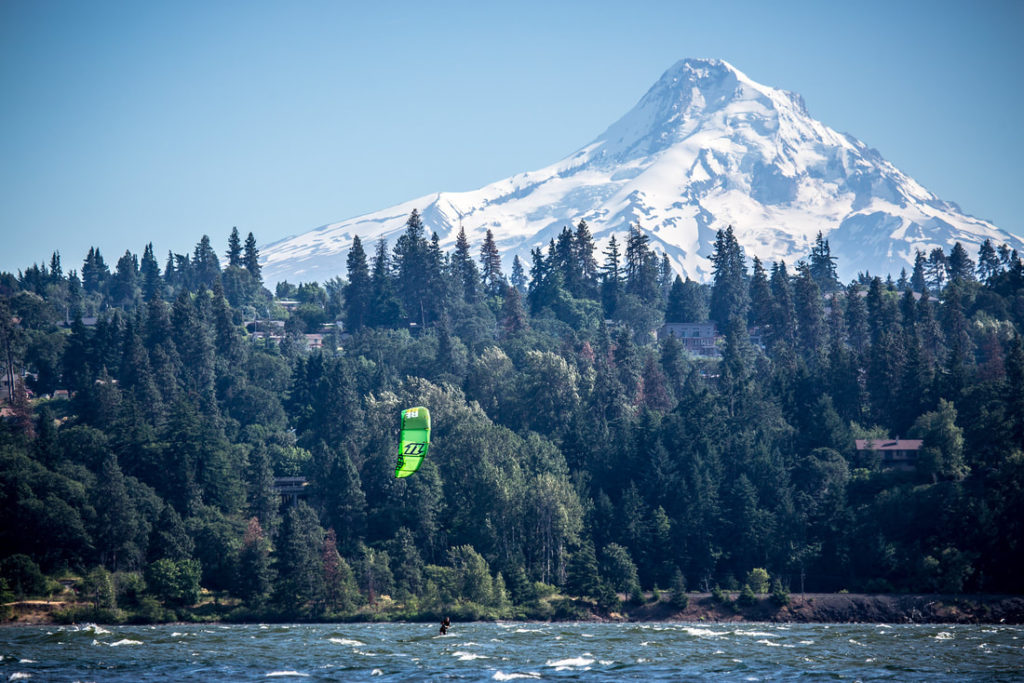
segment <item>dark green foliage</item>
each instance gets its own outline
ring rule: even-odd
[[[642,604],[645,589],[670,586],[676,609],[686,607],[686,576],[696,591],[720,584],[764,592],[751,567],[781,580],[771,587],[776,606],[788,598],[782,586],[826,590],[886,587],[890,590],[1020,591],[1024,476],[1024,341],[1024,266],[1012,250],[983,245],[976,270],[962,247],[923,255],[901,285],[870,276],[842,288],[827,241],[819,235],[805,263],[747,263],[731,229],[717,234],[712,286],[672,277],[665,254],[654,252],[639,229],[608,245],[599,268],[588,225],[567,226],[533,254],[529,277],[518,259],[506,284],[492,236],[473,246],[463,231],[450,255],[413,212],[392,250],[380,242],[371,263],[354,240],[346,279],[277,285],[296,304],[279,305],[262,286],[254,240],[230,235],[223,268],[206,237],[187,255],[170,255],[162,275],[149,244],[139,261],[127,251],[113,273],[92,248],[80,273],[65,273],[58,259],[0,278],[0,361],[9,409],[0,425],[0,573],[9,591],[49,591],[44,575],[67,571],[88,579],[93,614],[164,620],[194,601],[198,588],[243,600],[240,614],[316,618],[378,610],[446,610],[475,617],[580,615],[583,603],[618,610],[618,592]],[[436,419],[430,456],[414,478],[395,480],[396,415],[410,405],[428,405]],[[677,337],[654,339],[662,320],[700,320],[709,316],[718,323],[720,359],[692,357]],[[902,468],[854,447],[854,438],[921,438],[916,463]],[[305,478],[298,491],[282,496],[274,481],[284,476]],[[303,332],[323,333],[324,349],[307,351]],[[347,329],[320,328],[341,316]],[[549,600],[557,590],[582,600]]]

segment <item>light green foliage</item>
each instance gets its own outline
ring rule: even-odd
[[[185,560],[175,561],[167,559],[160,559],[147,566],[145,574],[148,590],[165,604],[175,606],[188,606],[197,602],[200,594],[200,585],[201,567],[198,560]]]
[[[767,592],[770,584],[770,577],[767,571],[763,568],[758,567],[750,570],[746,577],[746,585],[750,586],[755,593],[761,594]]]

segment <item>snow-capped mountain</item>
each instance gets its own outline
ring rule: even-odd
[[[624,234],[631,224],[638,224],[657,251],[667,253],[678,272],[698,280],[708,279],[715,232],[731,224],[748,257],[791,263],[806,257],[819,230],[828,239],[844,281],[861,271],[896,275],[912,266],[916,250],[950,249],[958,240],[973,254],[986,238],[1024,251],[1024,241],[990,223],[964,214],[956,204],[944,202],[855,138],[837,132],[810,117],[800,95],[757,84],[724,60],[686,59],[669,69],[632,110],[578,152],[546,168],[513,176],[475,191],[427,195],[384,210],[324,226],[262,248],[264,280],[322,281],[346,274],[345,261],[353,236],[360,236],[368,255],[381,237],[393,245],[412,210],[418,208],[428,233],[437,232],[443,249],[452,249],[461,225],[476,250],[490,228],[503,255],[506,274],[516,253],[528,267],[530,249],[545,245],[563,229],[585,219],[601,250],[613,234]]]

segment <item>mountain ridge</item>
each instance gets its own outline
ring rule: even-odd
[[[576,152],[539,170],[523,172],[467,192],[438,192],[280,240],[262,248],[264,276],[268,282],[322,280],[345,275],[345,260],[353,235],[366,242],[384,239],[394,243],[413,208],[418,209],[428,234],[436,231],[442,248],[451,249],[461,226],[474,246],[492,229],[507,273],[515,254],[528,263],[530,249],[545,246],[562,228],[586,220],[601,251],[612,235],[622,235],[637,223],[655,250],[666,253],[678,273],[701,281],[710,278],[710,257],[716,231],[731,224],[748,257],[792,262],[806,256],[819,230],[829,240],[844,280],[864,271],[895,274],[912,267],[915,250],[948,249],[959,240],[973,256],[985,238],[1024,250],[1024,241],[986,221],[964,214],[957,205],[937,197],[854,136],[835,131],[810,116],[801,95],[758,84],[723,59],[683,59],[668,69],[629,112]]]

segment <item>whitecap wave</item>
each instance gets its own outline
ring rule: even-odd
[[[341,645],[360,646],[365,646],[366,643],[357,640],[345,638],[329,638],[329,642]]]
[[[32,677],[32,673],[20,672],[13,672],[8,679],[9,681],[20,680],[24,680]]]
[[[537,679],[541,678],[540,674],[532,672],[526,673],[509,673],[507,674],[497,670],[492,677],[493,680],[502,681],[517,679]]]
[[[935,635],[934,638],[937,640],[951,640],[955,638],[951,633],[943,631]]]
[[[559,671],[574,668],[585,668],[590,666],[595,660],[590,657],[588,653],[583,656],[553,661],[549,660],[545,666],[553,667]]]
[[[485,659],[489,657],[479,654],[467,652],[457,651],[452,654],[459,660],[462,661],[470,661],[478,659]]]
[[[729,635],[730,632],[726,631],[715,631],[708,628],[702,628],[690,627],[686,626],[682,630],[689,635],[700,637],[719,637]]]
[[[266,674],[266,677],[308,677],[311,675],[306,673],[295,671],[274,671]]]
[[[109,644],[111,647],[115,647],[125,645],[141,645],[144,643],[141,641],[130,639],[122,639]]]

